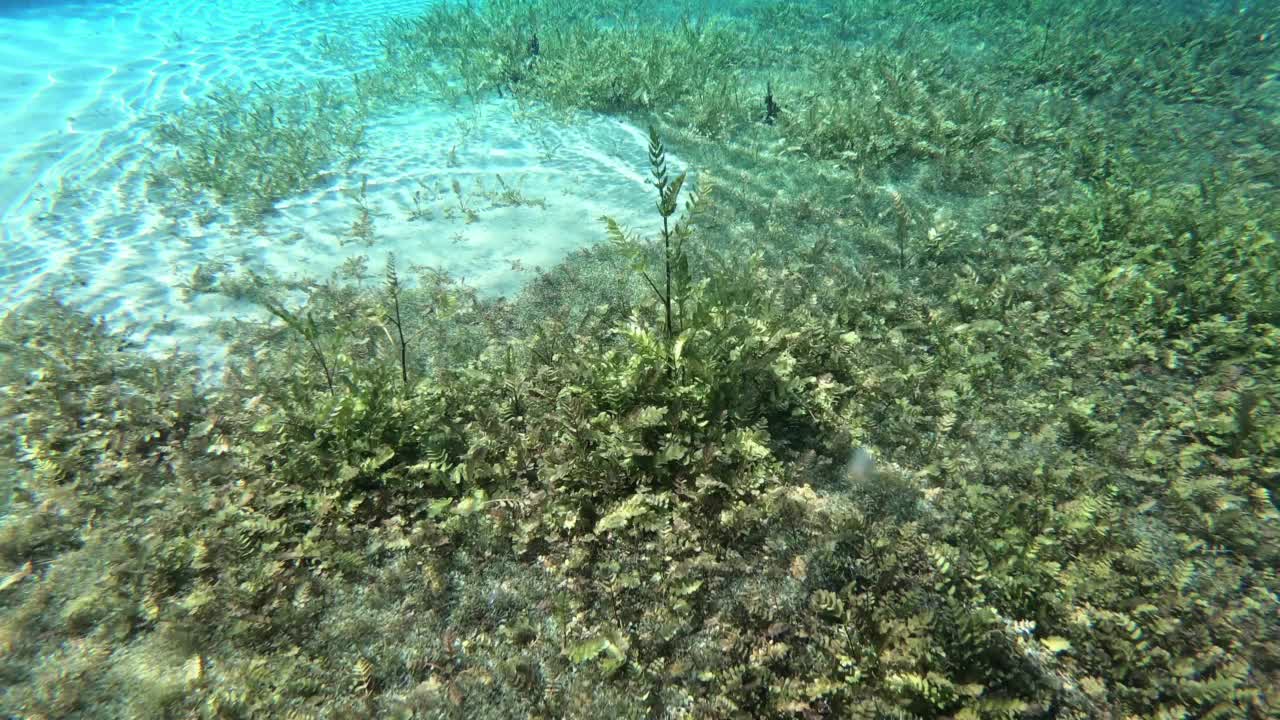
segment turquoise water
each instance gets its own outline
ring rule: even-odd
[[[0,306],[9,308],[52,292],[117,326],[133,326],[156,351],[187,350],[205,358],[218,357],[217,343],[208,343],[208,321],[254,313],[254,308],[203,296],[186,303],[179,289],[200,268],[226,263],[261,273],[325,277],[353,257],[365,255],[378,267],[392,251],[404,262],[441,268],[490,293],[513,294],[534,267],[551,267],[571,250],[601,241],[601,227],[576,221],[581,214],[637,219],[636,206],[643,206],[644,132],[609,117],[594,117],[572,125],[546,121],[495,95],[462,105],[410,100],[372,120],[356,166],[318,170],[307,187],[276,202],[270,217],[249,232],[225,209],[195,206],[155,189],[156,165],[174,154],[152,136],[156,125],[224,88],[283,82],[291,94],[323,80],[343,82],[375,58],[376,29],[389,20],[414,16],[418,3],[140,3],[14,8],[5,19],[4,182],[0,195],[5,217]],[[351,196],[367,178],[367,201],[378,219],[376,238],[354,243],[347,232],[356,211]],[[472,196],[482,219],[447,218],[455,180]],[[497,204],[482,197],[510,185],[528,204]],[[355,41],[339,55],[318,50],[325,42]],[[434,219],[412,218],[415,192]]]

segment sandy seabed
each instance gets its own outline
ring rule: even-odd
[[[0,290],[0,312],[52,293],[120,328],[129,327],[151,351],[190,351],[214,368],[223,351],[208,329],[211,320],[260,312],[214,295],[187,296],[181,289],[201,264],[221,264],[287,277],[325,278],[350,258],[364,255],[375,274],[392,252],[400,264],[436,266],[489,293],[513,295],[536,267],[550,267],[574,249],[602,241],[601,214],[643,229],[652,202],[645,184],[646,135],[635,127],[607,118],[587,118],[568,125],[534,118],[503,98],[455,107],[425,103],[373,119],[359,163],[336,171],[302,196],[284,199],[259,228],[247,229],[226,212],[210,223],[158,199],[148,179],[165,149],[151,137],[158,119],[206,96],[221,84],[342,78],[345,71],[322,57],[318,49],[324,36],[369,37],[384,20],[420,13],[423,3],[392,0],[346,3],[235,0],[127,0],[117,3],[46,3],[37,8],[0,8]],[[364,180],[375,233],[372,243],[354,241],[355,194]],[[485,199],[506,186],[528,202],[510,206]],[[475,214],[470,220],[458,211],[455,182]]]

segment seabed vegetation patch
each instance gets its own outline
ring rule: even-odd
[[[231,358],[219,383],[203,383],[185,357],[158,359],[54,297],[10,313],[0,325],[0,477],[5,478],[0,553],[0,713],[19,717],[396,718],[1266,718],[1280,710],[1280,413],[1280,271],[1275,80],[1280,9],[1273,4],[1079,3],[1068,13],[1036,0],[734,3],[714,18],[693,4],[503,0],[441,4],[385,29],[378,55],[341,88],[258,88],[227,109],[235,90],[159,124],[158,184],[254,219],[358,154],[360,128],[392,104],[517,97],[529,113],[611,112],[648,127],[653,224],[631,229],[601,218],[602,242],[537,275],[516,299],[489,299],[437,270],[351,262],[333,277],[283,283],[225,266],[193,280],[190,290],[254,300],[270,318],[226,326]],[[697,170],[667,168],[672,147]]]

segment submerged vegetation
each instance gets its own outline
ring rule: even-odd
[[[255,221],[273,208],[276,201],[311,188],[323,173],[334,170],[336,165],[353,161],[363,137],[365,115],[354,103],[354,97],[326,82],[294,89],[275,83],[244,89],[222,86],[180,115],[166,118],[155,127],[157,141],[173,150],[159,158],[152,176],[152,183],[175,193],[186,206],[201,203],[213,210],[229,210],[238,220]]]
[[[346,115],[417,97],[463,103],[502,93],[550,112],[611,111],[650,126],[653,227],[601,222],[602,243],[539,275],[515,301],[488,299],[437,271],[386,264],[377,283],[360,262],[331,278],[285,285],[227,267],[191,285],[256,301],[271,319],[234,325],[227,376],[210,388],[182,357],[156,359],[57,300],[11,312],[0,325],[0,463],[6,483],[0,532],[0,712],[21,717],[1265,718],[1280,710],[1280,362],[1280,265],[1274,108],[1277,8],[1174,12],[1165,7],[1101,4],[1060,16],[1038,1],[730,4],[720,19],[638,14],[637,3],[500,0],[484,4],[442,3],[386,30],[382,59],[358,72],[342,104],[285,104],[263,97],[220,115],[205,105],[165,126],[180,161],[167,168],[174,185],[259,214],[358,147]],[[1093,11],[1109,18],[1104,40],[1082,37]],[[698,172],[670,173],[667,147],[692,160]],[[307,108],[285,123],[262,121],[271,107]],[[253,142],[277,162],[255,164]],[[341,153],[313,157],[312,142]]]

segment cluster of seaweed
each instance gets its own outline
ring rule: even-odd
[[[324,173],[336,171],[354,161],[363,138],[366,115],[349,92],[324,81],[311,86],[289,86],[282,83],[257,84],[246,89],[223,85],[182,113],[159,118],[153,132],[166,153],[156,159],[150,178],[153,188],[175,193],[186,208],[203,205],[202,222],[209,222],[228,210],[240,221],[254,223],[272,210],[277,201],[310,189]]]
[[[537,277],[516,302],[486,299],[437,272],[388,265],[372,287],[366,269],[286,288],[254,275],[206,277],[200,288],[238,294],[269,309],[272,322],[238,324],[228,376],[208,389],[181,358],[150,359],[117,334],[55,302],[10,313],[0,326],[0,467],[8,481],[0,530],[0,712],[28,717],[467,717],[929,718],[1268,717],[1280,706],[1280,412],[1280,259],[1274,170],[1256,161],[1251,142],[1274,154],[1274,136],[1249,108],[1263,102],[1253,47],[1205,42],[1190,75],[1105,88],[1153,123],[1139,126],[1065,72],[1084,42],[1037,52],[1045,36],[1031,32],[966,70],[940,44],[940,34],[978,32],[972,3],[932,0],[894,5],[922,35],[893,32],[867,48],[843,47],[889,11],[841,1],[810,14],[785,12],[763,37],[750,32],[760,7],[716,23],[638,17],[630,5],[502,0],[482,6],[442,4],[388,31],[395,69],[358,80],[388,97],[447,77],[473,93],[513,93],[559,109],[625,111],[651,123],[649,159],[657,212],[649,234],[602,222],[610,240]],[[1209,89],[1193,104],[1236,113],[1233,125],[1170,122],[1188,84]],[[1030,2],[983,2],[995,39],[1036,18]],[[1201,32],[1247,32],[1279,11],[1264,8],[1215,17]],[[716,94],[759,64],[770,65],[757,94]],[[674,143],[704,172],[671,175],[665,148]],[[1026,84],[996,101],[972,90],[1013,75]],[[1169,139],[1193,135],[1217,166]],[[760,118],[764,94],[777,100],[772,124]]]

